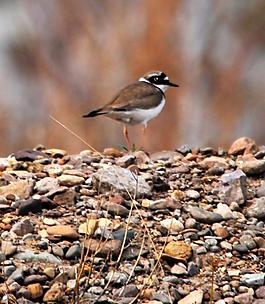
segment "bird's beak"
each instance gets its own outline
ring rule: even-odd
[[[169,81],[168,81],[167,85],[170,86],[175,87],[179,87],[179,85],[173,83]]]

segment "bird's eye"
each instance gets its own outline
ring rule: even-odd
[[[160,79],[158,77],[154,77],[154,81],[158,81]]]

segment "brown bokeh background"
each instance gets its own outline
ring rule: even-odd
[[[145,136],[141,136],[140,127],[129,129],[134,142],[150,151],[175,148],[184,143],[193,146],[226,146],[239,136],[250,136],[260,144],[265,143],[264,121],[265,109],[265,0],[224,0],[220,1],[206,0],[40,0],[1,0],[0,5],[0,132],[1,136],[0,155],[6,155],[19,149],[34,147],[40,143],[48,147],[63,148],[72,153],[87,149],[85,145],[49,118],[51,114],[100,151],[106,146],[117,146],[123,142],[122,126],[106,118],[82,119],[81,115],[108,101],[117,91],[149,70],[159,69],[165,71],[181,87],[167,91],[167,104],[160,116],[150,122]]]

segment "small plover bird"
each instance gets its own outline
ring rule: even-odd
[[[147,127],[147,123],[161,112],[165,104],[165,97],[164,92],[170,87],[178,87],[178,85],[171,82],[166,74],[160,71],[153,71],[144,75],[136,82],[127,86],[116,94],[117,95],[108,103],[103,106],[82,116],[85,117],[93,117],[102,115],[125,124],[124,125],[123,133],[128,147],[131,145],[128,133],[127,125],[132,125],[143,124],[143,130]]]

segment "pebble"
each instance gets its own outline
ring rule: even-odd
[[[169,232],[169,234],[176,234],[181,231],[184,230],[184,226],[180,221],[175,219],[176,218],[172,218],[170,219],[166,219],[161,221],[161,225],[166,228]]]
[[[244,284],[245,284],[250,287],[261,286],[264,284],[265,274],[265,273],[254,273],[252,274],[246,274],[241,277],[240,281]]]
[[[172,270],[170,270],[172,274],[179,275],[187,275],[188,273],[186,269],[186,267],[178,265],[174,265],[171,269]]]
[[[189,293],[189,294],[179,301],[178,300],[178,304],[201,304],[203,299],[203,291],[201,290],[196,290]]]
[[[257,298],[265,299],[265,286],[262,286],[260,287],[256,290],[256,294]]]
[[[265,219],[265,197],[260,197],[262,198],[257,198],[253,199],[253,200],[252,204],[248,207],[247,206],[246,212],[246,216],[250,218],[255,217],[253,218],[261,219]]]
[[[261,198],[259,197],[265,197],[265,182],[263,182],[259,188],[257,190],[257,197]]]
[[[116,190],[117,192],[122,193],[128,196],[128,191],[133,197],[135,193],[135,188],[137,184],[137,197],[143,197],[151,195],[151,188],[142,176],[137,176],[137,178],[132,174],[130,170],[113,165],[104,169],[100,169],[97,173],[93,174],[92,179],[94,187],[101,193],[112,190]]]
[[[19,199],[27,199],[33,192],[33,190],[35,183],[33,180],[21,180],[8,184],[10,185],[0,187],[0,195],[6,196],[15,194]]]
[[[20,252],[14,255],[15,258],[19,260],[23,260],[27,262],[32,262],[36,261],[37,262],[41,262],[55,264],[61,264],[61,260],[57,258],[53,255],[47,252],[35,253],[31,251],[28,250],[24,252]]]
[[[198,191],[194,190],[187,190],[186,193],[186,195],[188,198],[196,200],[200,198],[200,193]]]
[[[182,241],[172,241],[167,244],[164,250],[166,256],[170,257],[177,260],[186,261],[192,256],[192,249],[190,245]]]
[[[23,236],[29,233],[35,232],[34,231],[34,226],[32,222],[28,219],[23,219],[21,220],[12,226],[11,232],[15,233],[18,236]]]
[[[249,153],[254,153],[257,151],[257,147],[255,141],[252,139],[248,137],[242,137],[240,138],[239,138],[233,142],[228,151],[229,154],[234,155],[243,154],[244,152]]]
[[[230,209],[228,205],[222,203],[218,203],[217,207],[214,211],[222,216],[224,220],[233,219],[234,217],[234,216],[231,209]]]
[[[223,217],[219,214],[214,212],[208,211],[198,207],[189,207],[188,210],[193,218],[196,220],[200,222],[209,224],[219,222],[223,220]]]
[[[80,258],[81,254],[81,249],[80,245],[74,245],[70,247],[66,253],[65,256],[68,259],[76,259]]]
[[[27,285],[27,289],[30,293],[30,298],[33,299],[37,299],[41,297],[42,297],[43,293],[43,289],[40,283],[34,283],[36,284],[31,284]]]
[[[14,244],[10,241],[8,241],[2,240],[1,245],[1,250],[4,255],[8,257],[13,255],[17,250],[17,246],[13,245]]]
[[[127,273],[121,272],[117,272],[112,271],[108,272],[108,273],[106,277],[106,280],[113,284],[125,285],[128,279],[128,277]]]
[[[247,161],[241,161],[238,163],[238,167],[245,173],[249,176],[253,175],[257,175],[262,174],[265,172],[265,160],[249,160]]]
[[[77,233],[75,229],[68,225],[55,225],[57,226],[52,226],[47,228],[47,232],[49,235],[53,235],[62,237],[63,238],[72,239],[74,240],[79,238],[79,234]]]
[[[64,175],[62,175],[58,177],[58,181],[60,185],[69,187],[79,185],[83,183],[85,181],[83,177],[72,175],[62,174]]]
[[[241,293],[243,294],[236,295],[234,298],[235,303],[244,304],[249,304],[253,303],[253,296],[251,294],[247,293]]]

